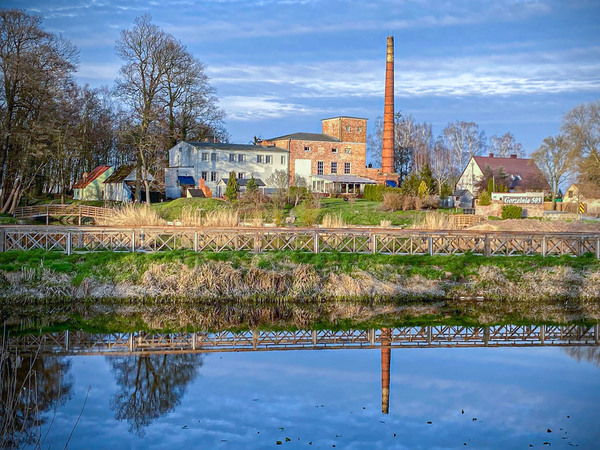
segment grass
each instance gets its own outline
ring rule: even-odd
[[[381,221],[388,221],[394,226],[409,226],[418,218],[424,215],[424,212],[414,211],[404,211],[391,212],[380,210],[381,203],[362,199],[357,199],[353,202],[345,201],[341,199],[330,198],[321,200],[321,206],[316,221],[320,224],[327,213],[332,217],[340,217],[343,222],[349,225],[370,226],[379,226]],[[302,217],[302,212],[306,207],[305,201],[292,210],[296,217]]]
[[[164,220],[171,221],[181,220],[184,207],[189,215],[196,211],[201,211],[202,213],[206,213],[231,208],[230,204],[222,200],[211,198],[181,198],[170,201],[152,204],[152,207]]]

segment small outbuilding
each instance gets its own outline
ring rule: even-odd
[[[75,200],[96,201],[104,200],[104,181],[111,175],[114,170],[111,166],[98,166],[88,173],[84,173],[80,179],[73,184],[74,198]]]
[[[221,178],[218,182],[216,186],[216,196],[221,197],[225,196],[225,193],[227,188],[228,178]],[[237,179],[241,193],[245,192],[247,184],[251,179],[245,178],[239,178]],[[265,190],[266,184],[259,178],[254,178],[259,191],[264,194],[266,193]]]
[[[135,185],[137,174],[135,164],[132,163],[123,165],[113,171],[111,175],[104,180],[104,199],[109,201],[126,202],[131,202],[133,198],[135,190]],[[150,182],[155,182],[154,177],[148,174],[147,179]]]

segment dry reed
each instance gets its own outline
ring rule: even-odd
[[[203,221],[203,225],[209,227],[234,227],[238,226],[239,222],[239,215],[238,211],[230,209],[219,209],[221,210],[211,211],[206,214]]]
[[[334,215],[329,213],[324,215],[322,222],[322,226],[325,228],[342,228],[348,226],[340,213]]]
[[[447,230],[456,229],[454,222],[448,214],[441,213],[436,211],[437,212],[431,212],[424,214],[420,220],[416,220],[411,227],[413,229],[438,230]]]
[[[146,205],[138,205],[128,204],[121,208],[115,209],[111,216],[99,220],[99,225],[122,226],[161,226],[166,225],[166,221],[160,217],[155,210]]]

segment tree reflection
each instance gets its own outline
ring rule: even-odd
[[[129,425],[129,431],[142,436],[146,427],[154,420],[173,410],[180,402],[188,384],[196,377],[198,368],[203,362],[202,355],[196,354],[154,354],[150,355],[115,357],[109,357],[115,378],[121,390],[111,399],[111,409],[116,412],[116,420],[126,420]]]
[[[16,353],[2,350],[0,357],[0,425],[1,429],[0,444],[1,448],[15,448],[24,445],[41,444],[40,428],[48,419],[45,413],[65,403],[71,397],[72,378],[69,373],[72,361],[63,357],[20,356]]]
[[[600,367],[600,346],[578,346],[576,347],[567,347],[563,349],[569,356],[579,362],[583,361],[587,361],[594,364],[598,367]]]

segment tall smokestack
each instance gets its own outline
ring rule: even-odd
[[[386,65],[385,88],[384,115],[383,134],[382,165],[382,174],[390,174],[394,173],[394,49],[393,36],[387,36],[387,43]]]

